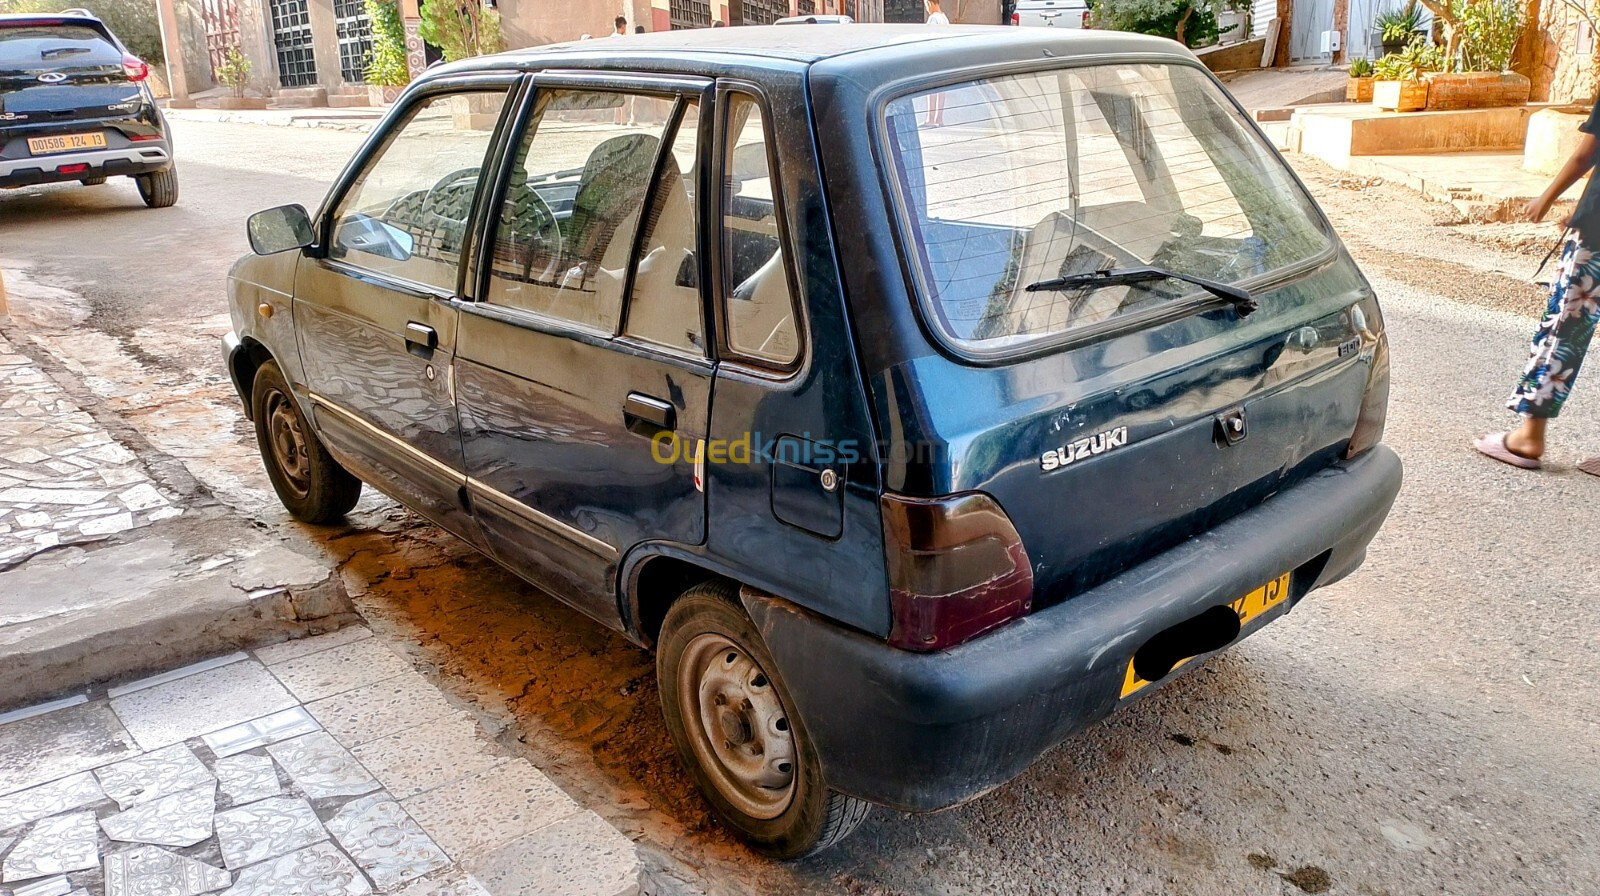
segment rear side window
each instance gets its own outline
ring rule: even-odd
[[[65,24],[28,24],[7,26],[0,24],[0,71],[33,71],[93,64],[119,64],[123,54],[100,31],[89,25]]]
[[[920,290],[932,324],[957,346],[988,354],[1136,316],[1197,292],[1194,286],[1169,278],[1134,284],[1027,290],[1032,283],[1112,269],[1149,266],[1231,284],[1315,257],[1330,245],[1311,204],[1278,157],[1251,131],[1206,75],[1185,66],[1131,63],[1072,68],[971,81],[897,99],[888,104],[885,121],[894,176],[918,269]],[[943,99],[943,126],[925,126],[931,97]]]

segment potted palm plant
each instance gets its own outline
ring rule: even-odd
[[[1445,70],[1444,52],[1438,46],[1430,44],[1423,36],[1415,36],[1401,52],[1388,54],[1374,64],[1373,104],[1382,109],[1390,109],[1398,112],[1417,111],[1426,107],[1429,86],[1423,74]]]
[[[1350,102],[1371,102],[1373,95],[1373,85],[1375,81],[1373,64],[1371,60],[1364,57],[1360,57],[1351,62],[1349,69],[1349,79],[1346,92],[1346,99]]]
[[[1417,0],[1409,0],[1404,6],[1384,11],[1374,18],[1373,27],[1376,42],[1382,45],[1385,55],[1401,53],[1422,27],[1423,11]]]

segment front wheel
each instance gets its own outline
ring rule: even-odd
[[[342,518],[356,503],[361,493],[361,482],[346,470],[330,455],[303,418],[278,365],[268,360],[256,373],[252,390],[252,409],[259,450],[270,480],[286,509],[300,521],[315,524],[332,523]]]
[[[178,198],[178,183],[175,166],[166,169],[134,176],[141,198],[148,208],[165,208],[174,205]]]
[[[673,604],[663,624],[657,655],[657,675],[667,726],[681,756],[718,818],[756,851],[775,859],[792,859],[827,848],[845,838],[869,815],[871,805],[828,788],[815,750],[758,632],[737,602],[735,588],[724,581],[694,586]]]

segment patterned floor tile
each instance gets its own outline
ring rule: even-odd
[[[312,799],[366,794],[381,786],[357,761],[326,732],[320,731],[268,746],[267,750],[303,792]]]
[[[298,706],[204,735],[202,739],[217,757],[227,757],[261,746],[319,730],[319,725],[303,707]]]
[[[99,831],[93,811],[85,811],[49,818],[36,823],[9,853],[0,869],[0,878],[7,883],[95,868],[99,865]]]
[[[307,706],[308,711],[343,745],[351,747],[395,733],[404,731],[455,712],[439,691],[421,675],[411,672],[320,700]]]
[[[0,831],[9,830],[33,821],[93,803],[105,798],[96,778],[90,772],[85,772],[0,798]]]
[[[238,806],[277,795],[281,792],[281,787],[272,759],[248,753],[218,759],[213,768],[218,779],[222,794],[229,799],[232,805]]]
[[[236,869],[275,857],[326,839],[327,833],[306,800],[289,797],[277,797],[219,813],[215,816],[215,829],[226,865],[231,869]]]
[[[20,886],[9,892],[14,896],[73,896],[78,891],[74,891],[71,883],[67,877],[53,877]]]
[[[580,811],[579,806],[529,763],[518,760],[500,766],[488,772],[455,782],[402,801],[402,806],[455,860],[465,860],[495,849],[533,829],[552,823]]]
[[[444,853],[401,808],[399,804],[384,793],[356,800],[346,805],[327,825],[328,830],[380,888],[386,890],[448,865],[450,860]]]
[[[157,847],[148,846],[123,851],[107,856],[104,864],[105,896],[196,896],[228,887],[234,880],[229,872]]]
[[[283,662],[371,637],[371,630],[362,625],[351,625],[323,635],[294,640],[256,649],[254,654],[269,667]]]
[[[360,870],[342,853],[329,843],[320,843],[269,862],[246,869],[239,874],[237,883],[223,896],[364,896],[373,891]]]
[[[413,671],[409,663],[376,639],[367,639],[272,665],[272,671],[301,701],[310,702]]]
[[[474,878],[459,869],[431,879],[416,881],[392,892],[392,896],[491,896]]]
[[[135,759],[121,762],[96,770],[95,774],[106,794],[117,802],[123,809],[212,783],[216,780],[186,745],[176,744]]]
[[[161,798],[115,815],[102,819],[100,823],[107,836],[113,840],[179,847],[191,846],[211,837],[215,804],[215,783],[203,786]]]
[[[489,741],[479,735],[477,723],[465,713],[458,713],[451,716],[432,720],[393,735],[355,747],[352,754],[396,797],[405,798],[471,775],[482,773],[508,761],[508,757],[498,755]]]
[[[295,706],[296,702],[264,666],[252,660],[246,660],[115,698],[111,702],[117,713],[139,744],[147,749],[153,749],[219,730]]]
[[[139,748],[105,701],[95,701],[0,725],[0,767],[6,770],[0,782],[0,795],[7,795],[140,753]]]

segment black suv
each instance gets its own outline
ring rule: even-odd
[[[43,15],[0,15],[0,188],[75,181],[94,186],[113,176],[132,176],[147,207],[171,207],[178,199],[178,183],[167,125],[145,83],[150,67],[127,50],[102,21],[83,11]]]

